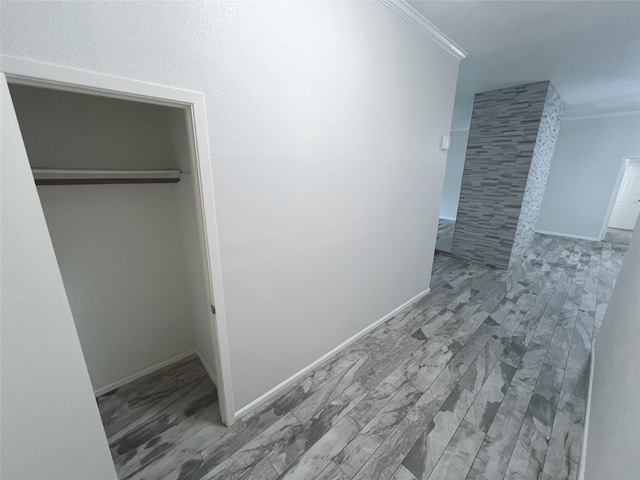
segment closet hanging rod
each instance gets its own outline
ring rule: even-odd
[[[42,169],[34,168],[32,170],[36,185],[74,185],[97,184],[131,184],[154,183],[178,183],[180,180],[180,170],[92,170],[70,169]]]

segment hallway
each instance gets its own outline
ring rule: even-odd
[[[149,461],[142,458],[152,445],[141,444],[128,455],[127,465],[116,462],[120,478],[242,479],[447,479],[498,480],[504,478],[557,480],[576,479],[581,447],[589,377],[590,349],[600,327],[627,245],[583,241],[537,234],[521,265],[508,271],[495,270],[444,255],[436,255],[430,294],[415,306],[393,318],[341,352],[281,396],[209,439],[203,427],[180,437],[180,441],[164,442],[164,450]],[[137,467],[131,470],[132,457]]]

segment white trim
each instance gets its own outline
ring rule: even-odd
[[[198,101],[204,95],[197,92],[160,85],[94,72],[77,69],[5,55],[0,55],[0,70],[6,75],[8,83],[26,85],[110,97],[168,106],[189,106]]]
[[[622,112],[604,113],[600,114],[586,115],[570,117],[566,117],[561,120],[564,121],[573,121],[586,120],[606,118],[621,117],[625,116],[640,115],[640,109],[635,111]]]
[[[470,127],[465,127],[467,128],[454,128],[450,130],[451,133],[462,132],[471,130],[470,129]]]
[[[611,217],[620,188],[625,175],[627,167],[630,162],[640,161],[640,158],[635,157],[625,157],[622,161],[607,208],[600,231],[599,239],[603,240],[610,223]]]
[[[467,52],[458,45],[443,32],[421,14],[408,3],[404,0],[380,0],[378,1],[398,15],[440,46],[457,59],[462,60],[467,56]]]
[[[201,362],[207,373],[210,378],[216,387],[218,387],[218,381],[213,371],[198,350],[194,350],[197,356]]]
[[[65,169],[43,169],[35,168],[31,170],[35,179],[58,179],[62,178],[69,179],[89,179],[98,177],[103,178],[172,178],[177,177],[182,173],[178,170],[87,170]]]
[[[6,74],[8,82],[97,95],[105,97],[125,99],[141,102],[184,108],[188,126],[195,192],[198,205],[198,223],[201,230],[201,244],[205,261],[205,274],[212,306],[215,297],[216,315],[211,317],[212,340],[216,357],[215,368],[218,387],[220,414],[224,424],[230,426],[235,422],[235,414],[229,350],[221,267],[215,210],[214,192],[208,134],[205,97],[202,93],[103,74],[9,56],[0,55],[0,71]]]
[[[599,239],[595,237],[592,237],[572,234],[556,232],[541,230],[535,230],[536,233],[547,235],[557,236],[570,238],[586,240],[591,241],[599,241]]]
[[[456,222],[456,218],[452,218],[443,216],[439,216],[439,219],[447,220]]]
[[[113,390],[114,389],[138,379],[144,376],[152,373],[171,364],[176,363],[191,356],[198,355],[197,351],[193,349],[169,359],[158,363],[129,376],[105,386],[94,390],[94,395],[97,397]]]
[[[210,316],[212,331],[212,341],[216,358],[214,368],[218,389],[219,406],[222,422],[229,427],[235,422],[235,406],[233,394],[232,377],[222,275],[219,250],[212,170],[208,139],[207,119],[203,94],[200,101],[193,104],[187,115],[187,123],[194,135],[189,135],[189,147],[192,153],[192,174],[194,178],[194,188],[201,247],[208,268],[204,269],[204,280],[207,285],[210,304],[215,306],[216,314]]]
[[[591,352],[590,373],[586,408],[583,435],[580,458],[578,468],[578,480],[584,480],[586,464],[586,460],[590,414],[592,397],[593,381],[595,362],[595,348],[591,348]]]
[[[428,288],[412,298],[354,335],[327,353],[282,382],[235,413],[236,419],[240,419],[285,390],[312,370],[350,345],[398,313],[408,308],[430,293],[430,288]]]

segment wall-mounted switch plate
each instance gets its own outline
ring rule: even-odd
[[[450,136],[448,135],[445,135],[441,136],[440,146],[441,150],[448,150],[450,145]]]

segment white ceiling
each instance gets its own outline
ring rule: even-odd
[[[453,128],[469,128],[474,93],[550,79],[566,103],[565,118],[635,111],[640,111],[640,1],[409,1],[411,5],[469,53],[461,63],[454,110]]]

